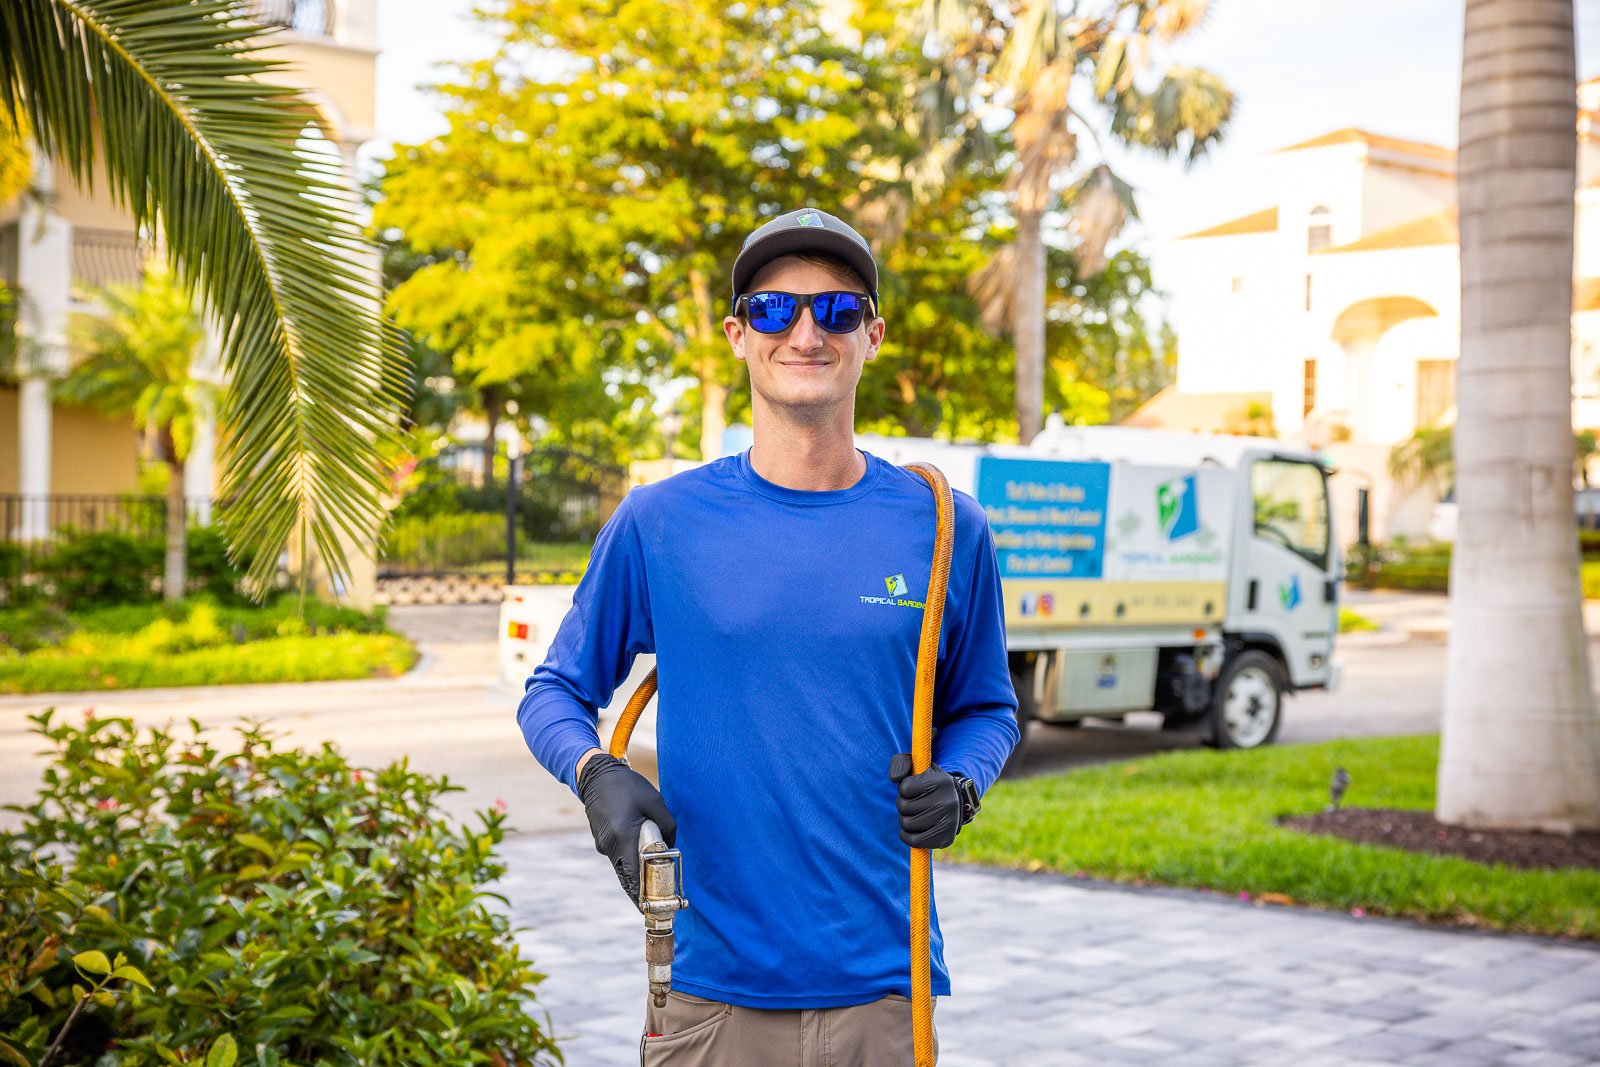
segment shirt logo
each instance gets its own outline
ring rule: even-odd
[[[799,215],[796,219],[796,224],[803,227],[819,227],[823,225],[819,215],[811,212],[807,212]]]
[[[884,577],[884,583],[888,596],[872,596],[862,595],[858,597],[861,604],[868,605],[895,606],[919,609],[926,607],[922,601],[910,599],[909,586],[903,573]]]

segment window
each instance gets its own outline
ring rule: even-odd
[[[1310,213],[1310,222],[1307,232],[1307,253],[1329,246],[1332,242],[1330,210],[1325,206],[1318,205]]]
[[[1329,540],[1328,502],[1323,468],[1310,463],[1286,460],[1264,460],[1253,463],[1251,475],[1254,504],[1254,532],[1256,537],[1278,544],[1320,568],[1327,568]]]
[[[1416,426],[1420,428],[1435,426],[1448,411],[1455,406],[1455,360],[1419,360],[1416,365]]]
[[[1304,284],[1304,310],[1310,312],[1312,305],[1312,275],[1306,274]]]
[[[1243,280],[1242,276],[1232,276],[1230,284],[1231,292],[1236,294],[1242,292],[1243,286]]]
[[[1308,415],[1314,409],[1316,402],[1316,376],[1317,360],[1307,358],[1304,362],[1303,383],[1303,415]]]

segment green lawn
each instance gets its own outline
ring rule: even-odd
[[[382,616],[308,601],[303,618],[294,597],[287,596],[265,605],[222,605],[195,599],[171,606],[160,604],[122,605],[69,614],[43,609],[0,610],[0,694],[343,679],[390,676],[407,671],[418,655],[410,643],[384,626]]]
[[[1316,812],[1327,802],[1329,778],[1342,765],[1353,777],[1346,805],[1427,810],[1433,806],[1438,738],[1367,739],[1236,752],[1186,751],[1044,777],[998,783],[984,799],[982,815],[947,854],[952,859],[1027,870],[1046,870],[1119,882],[1200,888],[1315,906],[1540,934],[1600,938],[1600,871],[1526,871],[1364,845],[1279,828],[1276,817]]]

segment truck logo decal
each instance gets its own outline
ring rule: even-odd
[[[1026,616],[1050,617],[1053,613],[1054,607],[1054,595],[1049,593],[1024,593],[1020,599],[1020,614]]]
[[[1160,526],[1163,534],[1168,541],[1174,541],[1197,532],[1199,528],[1195,475],[1191,474],[1162,484],[1157,489],[1157,502]]]
[[[1280,601],[1285,611],[1292,612],[1301,601],[1302,597],[1300,584],[1298,575],[1292,575],[1288,581],[1279,583],[1278,590]]]

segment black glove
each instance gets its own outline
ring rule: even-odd
[[[949,847],[954,841],[963,823],[963,801],[956,776],[935,765],[920,774],[911,774],[913,763],[910,754],[901,753],[892,757],[889,773],[890,780],[898,784],[897,808],[899,813],[900,839],[913,848],[934,849]]]
[[[646,819],[656,822],[668,847],[674,845],[676,824],[657,789],[623,761],[602,752],[590,757],[578,782],[580,798],[584,805],[597,850],[610,859],[625,893],[637,905],[639,894],[638,854],[640,827]]]

